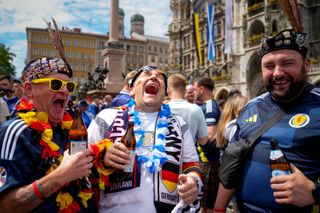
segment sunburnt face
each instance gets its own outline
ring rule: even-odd
[[[165,96],[165,84],[163,74],[162,76],[162,71],[157,69],[158,70],[144,71],[142,72],[137,79],[131,92],[134,97],[135,97],[136,107],[139,110],[147,112],[154,112],[160,109],[160,107]]]
[[[272,95],[276,100],[283,101],[288,101],[293,99],[300,94],[305,85],[307,81],[307,71],[309,68],[309,64],[308,60],[303,60],[302,56],[297,52],[293,50],[277,50],[269,53],[263,56],[262,61],[263,80],[265,85],[267,89]]]
[[[31,87],[27,95],[32,98],[34,106],[37,111],[42,111],[47,113],[49,118],[49,122],[54,125],[58,124],[62,120],[67,104],[69,96],[69,93],[65,85],[60,91],[56,92],[51,91],[49,87],[49,82],[39,83],[35,84],[31,83]],[[69,77],[63,74],[52,74],[45,77],[47,77],[60,79],[68,82]],[[30,82],[27,83],[30,85]]]

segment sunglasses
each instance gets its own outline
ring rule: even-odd
[[[63,89],[63,88],[66,84],[67,89],[69,93],[70,94],[74,93],[75,90],[78,84],[72,81],[66,81],[55,78],[41,78],[39,79],[35,79],[31,81],[32,83],[36,84],[38,83],[49,82],[49,86],[50,90],[54,92],[58,92]]]

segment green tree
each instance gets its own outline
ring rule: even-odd
[[[10,52],[10,48],[5,46],[4,44],[0,43],[0,75],[6,75],[15,76],[16,72],[15,71],[15,67],[12,63],[15,56],[16,56],[14,53]]]

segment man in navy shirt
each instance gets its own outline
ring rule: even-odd
[[[285,112],[285,116],[259,137],[244,159],[242,174],[238,174],[239,184],[234,188],[225,188],[226,185],[220,184],[218,196],[215,205],[216,212],[223,212],[231,198],[234,191],[236,192],[237,206],[240,212],[312,212],[314,202],[319,204],[320,192],[319,182],[320,170],[320,157],[319,153],[320,145],[320,90],[307,82],[307,73],[310,68],[309,61],[306,57],[307,53],[307,34],[290,30],[284,30],[264,41],[260,49],[263,82],[268,92],[250,101],[243,110],[237,120],[237,130],[231,143],[241,139],[246,139],[253,134],[263,125],[280,109]],[[278,141],[278,146],[286,156],[291,164],[291,174],[272,177],[269,163],[271,146],[270,141],[274,139]],[[231,151],[228,146],[226,150]]]

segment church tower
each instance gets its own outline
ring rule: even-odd
[[[135,33],[137,33],[141,35],[144,35],[144,17],[140,14],[136,14],[131,17],[131,30],[130,34]]]

